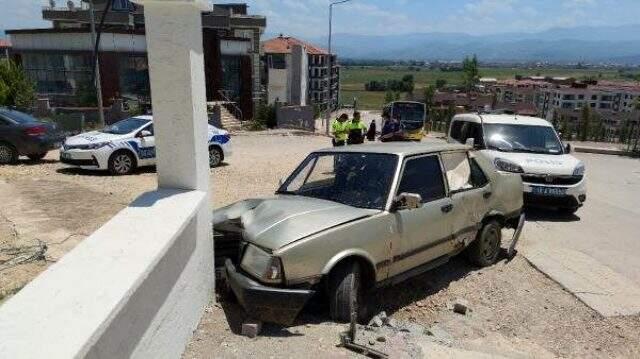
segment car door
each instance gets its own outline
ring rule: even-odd
[[[392,263],[389,275],[393,276],[405,272],[435,259],[448,253],[451,247],[451,199],[447,198],[444,178],[441,163],[437,154],[428,155],[408,158],[404,161],[400,179],[395,194],[406,193],[412,193],[419,194],[422,198],[422,203],[420,207],[415,209],[400,209],[393,212],[395,219],[398,234],[392,243]]]
[[[454,207],[452,210],[453,216],[453,231],[455,239],[454,243],[457,248],[461,248],[474,240],[477,232],[486,213],[486,204],[492,195],[488,179],[474,160],[470,158],[468,151],[455,151],[441,154],[443,164],[446,174],[447,183],[449,190],[449,196]]]
[[[156,153],[154,133],[154,128],[152,123],[138,131],[136,135],[136,140],[139,144],[138,154],[139,160],[139,165],[144,166],[155,165],[156,159]],[[151,135],[144,136],[142,131],[148,131]]]

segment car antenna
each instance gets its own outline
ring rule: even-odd
[[[482,146],[484,146],[485,138],[484,140],[485,135],[484,120],[480,111],[478,111],[478,116],[480,120],[482,133],[481,136],[482,142],[483,142]],[[479,143],[478,145],[480,145]]]

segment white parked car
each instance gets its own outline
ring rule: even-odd
[[[521,173],[523,179],[525,204],[537,206],[553,207],[568,213],[574,213],[586,202],[585,164],[570,154],[570,146],[564,146],[552,125],[545,119],[513,115],[477,114],[459,114],[452,119],[448,137],[449,142],[469,143],[472,138],[475,147],[492,161],[499,171]]]
[[[156,155],[153,122],[152,116],[138,116],[122,120],[99,131],[94,131],[80,134],[66,139],[60,151],[60,159],[63,163],[85,169],[108,170],[115,175],[122,175],[130,173],[137,167],[152,166],[156,164]],[[207,134],[211,167],[217,167],[230,153],[230,134],[226,131],[209,125]]]

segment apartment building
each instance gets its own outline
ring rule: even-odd
[[[335,54],[330,55],[328,51],[296,38],[281,35],[275,38],[265,41],[262,45],[264,55],[265,75],[265,87],[267,88],[269,103],[279,102],[293,104],[299,104],[304,103],[316,106],[323,111],[329,105],[333,110],[338,106],[340,87],[339,83],[340,67]],[[307,98],[303,101],[292,101],[295,91],[306,87],[306,94],[298,96]],[[294,60],[294,54],[299,52],[307,56],[304,60]],[[302,82],[293,84],[290,80],[285,86],[284,78],[291,79]],[[301,71],[301,66],[304,70],[305,76],[294,76]],[[328,68],[331,60],[331,69]]]
[[[88,4],[84,0],[78,3],[71,1],[64,7],[49,6],[42,9],[42,19],[52,22],[50,28],[7,30],[13,44],[11,56],[22,64],[28,74],[36,83],[38,95],[49,98],[53,106],[81,106],[88,90],[92,88],[92,67],[93,47],[90,29],[90,13]],[[213,4],[210,10],[202,12],[204,58],[208,100],[228,100],[236,102],[242,110],[245,119],[252,118],[257,103],[264,94],[261,84],[260,57],[260,38],[266,27],[266,20],[264,16],[249,15],[247,4]],[[106,11],[109,0],[94,0],[96,23],[104,18],[99,51],[101,81],[104,103],[108,105],[120,98],[148,103],[150,99],[144,17],[144,8],[127,0],[114,0],[111,7]]]

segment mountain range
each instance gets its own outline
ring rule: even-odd
[[[402,60],[461,60],[464,56],[475,54],[484,62],[531,62],[535,61],[561,63],[590,62],[598,62],[632,64],[640,64],[640,24],[636,25],[562,28],[557,28],[535,33],[508,33],[485,35],[476,35],[461,33],[416,33],[397,35],[375,35],[333,34],[333,51],[343,58],[358,59]],[[323,46],[327,43],[326,38],[307,39],[313,43]]]

